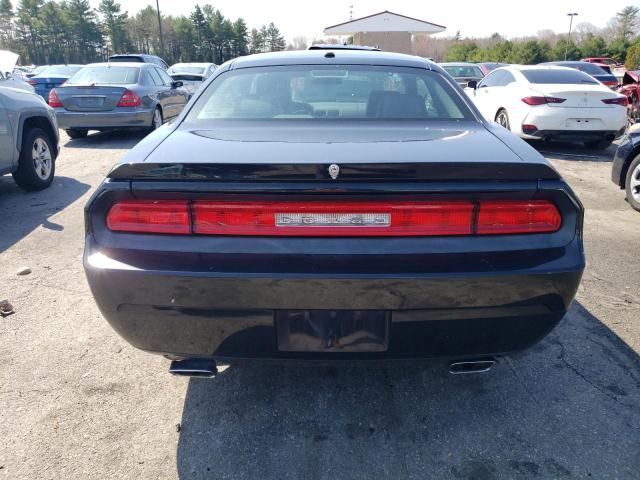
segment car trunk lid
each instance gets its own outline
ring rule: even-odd
[[[533,88],[545,96],[565,100],[560,103],[546,103],[551,108],[597,109],[606,108],[614,108],[614,105],[605,104],[603,100],[616,98],[618,95],[610,90],[605,90],[602,85],[584,85],[548,84],[536,84]]]
[[[75,85],[71,86],[66,86],[56,89],[56,92],[65,109],[70,111],[87,112],[110,111],[115,109],[120,99],[127,89],[125,87],[115,86],[83,85]]]

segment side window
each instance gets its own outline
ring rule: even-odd
[[[151,86],[155,85],[151,77],[148,69],[143,69],[140,76],[140,84],[146,86]]]
[[[516,80],[512,73],[511,73],[507,71],[503,71],[503,79],[502,84],[506,86],[512,83],[516,82]]]
[[[479,88],[484,87],[493,87],[502,85],[501,79],[502,77],[503,71],[495,71],[490,73],[479,83]]]
[[[171,86],[171,85],[173,81],[169,75],[166,72],[159,68],[154,69],[160,77],[162,81],[165,86]]]
[[[159,86],[163,86],[164,84],[158,73],[158,72],[157,68],[151,68],[147,69],[152,80],[154,85]]]

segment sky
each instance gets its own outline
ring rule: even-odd
[[[520,0],[460,0],[446,1],[396,0],[392,2],[377,0],[358,1],[354,0],[278,0],[264,1],[228,0],[160,0],[160,8],[164,15],[189,15],[196,3],[210,3],[227,17],[234,19],[242,16],[251,28],[274,21],[288,41],[297,36],[304,36],[310,39],[323,37],[323,29],[328,26],[344,22],[349,20],[350,5],[353,5],[353,17],[357,18],[386,10],[446,26],[447,31],[437,36],[455,35],[458,29],[463,37],[477,37],[488,36],[495,32],[509,38],[533,35],[539,30],[550,29],[560,33],[568,31],[569,21],[568,12],[575,12],[579,14],[574,23],[588,22],[602,28],[619,10],[628,5],[640,6],[640,0],[537,0],[533,3]],[[151,0],[120,0],[124,10],[132,14],[150,4],[156,4]],[[101,0],[90,0],[93,6],[97,7]]]

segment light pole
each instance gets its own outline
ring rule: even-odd
[[[564,60],[566,61],[567,59],[569,44],[571,37],[572,26],[573,18],[579,14],[577,13],[569,13],[566,15],[570,16],[570,23],[568,37],[565,50],[565,56]]]
[[[164,57],[164,46],[162,29],[161,20],[161,15],[159,7],[159,0],[156,0],[157,12],[159,30],[160,48],[160,55]]]

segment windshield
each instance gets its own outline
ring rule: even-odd
[[[177,65],[173,65],[168,71],[169,74],[179,73],[202,74],[206,71],[204,67],[191,66]]]
[[[83,67],[80,66],[52,66],[46,68],[37,74],[39,75],[52,76],[58,75],[67,76],[71,76],[77,72]]]
[[[373,120],[408,119],[443,120],[470,119],[474,117],[462,99],[440,74],[428,70],[413,68],[361,66],[330,66],[260,67],[234,70],[224,73],[213,82],[199,99],[187,117],[188,122],[215,119],[253,120],[302,119],[316,120],[329,119],[366,119]]]
[[[599,84],[599,82],[590,76],[578,70],[561,68],[553,69],[524,69],[520,71],[530,83],[535,84]]]
[[[475,78],[483,78],[483,74],[479,67],[472,65],[467,66],[467,65],[462,66],[458,65],[459,66],[442,66],[450,75],[454,77]]]
[[[93,84],[114,85],[137,84],[140,69],[136,67],[122,67],[96,66],[94,67],[85,67],[67,81],[65,85],[89,85]]]

